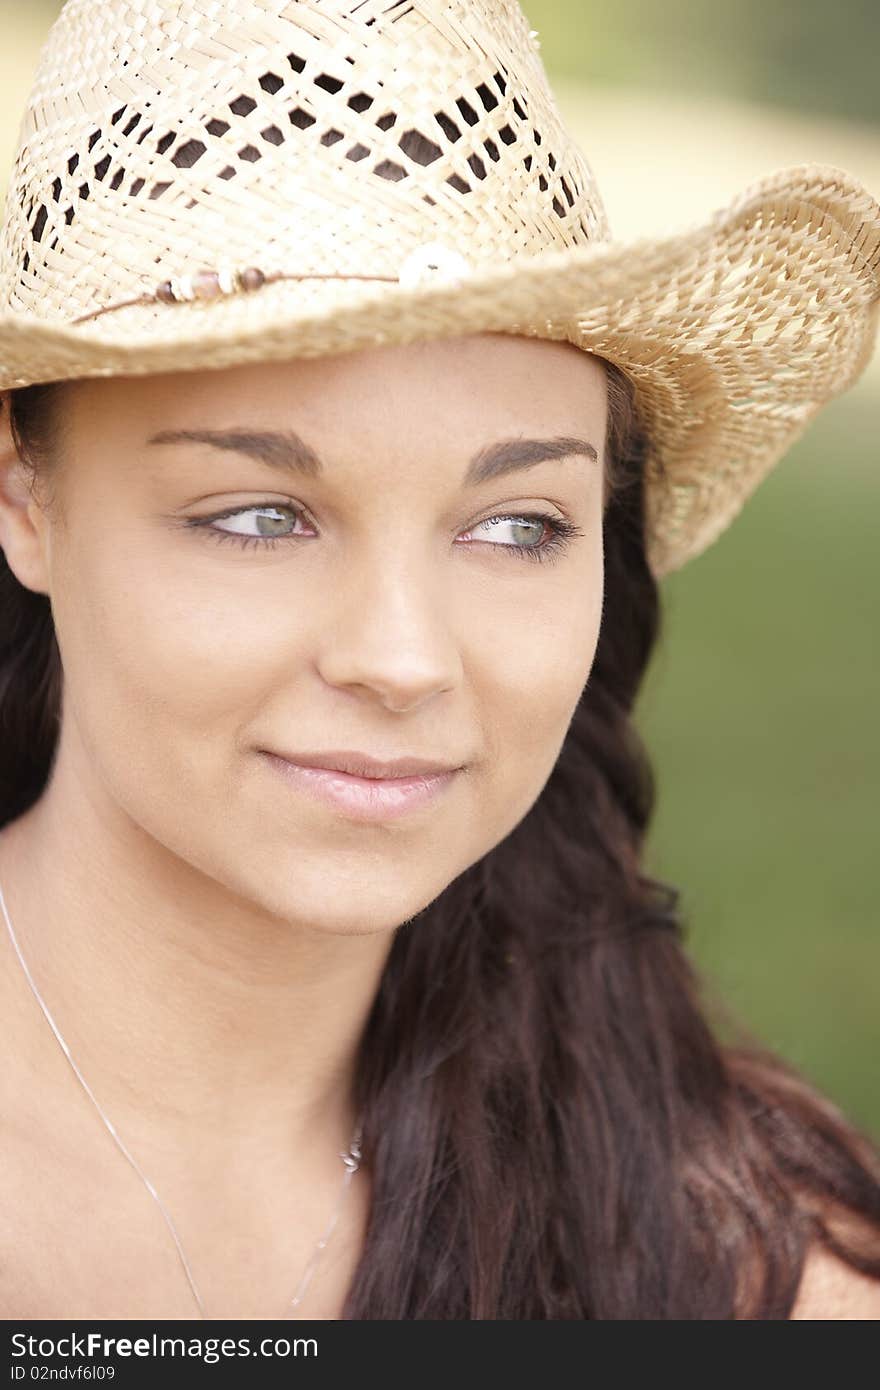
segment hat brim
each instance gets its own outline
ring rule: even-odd
[[[371,346],[494,331],[566,341],[616,363],[634,383],[638,416],[647,437],[646,548],[651,571],[659,579],[705,549],[723,530],[820,408],[854,383],[867,363],[877,334],[880,299],[880,205],[855,178],[836,168],[807,165],[779,171],[754,185],[699,226],[669,237],[574,246],[478,267],[462,281],[412,285],[349,280],[310,282],[283,280],[219,300],[131,305],[78,325],[10,311],[0,314],[0,389],[73,378],[222,368],[250,362],[341,353]]]

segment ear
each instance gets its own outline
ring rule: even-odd
[[[37,593],[49,593],[48,547],[49,543],[48,523],[31,490],[31,473],[19,456],[12,433],[10,417],[10,391],[0,392],[0,547],[12,572],[23,586]]]

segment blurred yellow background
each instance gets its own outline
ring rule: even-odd
[[[664,581],[665,629],[637,714],[658,769],[659,804],[649,846],[649,868],[681,889],[690,949],[703,971],[708,997],[720,996],[755,1034],[799,1066],[856,1121],[880,1138],[880,843],[880,657],[878,653],[880,353],[857,388],[832,404],[759,489],[736,522],[707,552]],[[704,217],[753,180],[784,165],[815,162],[846,168],[880,197],[880,6],[859,0],[742,1],[726,8],[708,0],[534,0],[524,5],[560,104],[598,177],[616,237],[675,231]],[[21,114],[42,41],[60,6],[47,0],[0,0],[0,198],[7,184]]]

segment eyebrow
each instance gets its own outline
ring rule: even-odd
[[[152,445],[180,443],[205,443],[217,448],[241,453],[279,470],[313,478],[322,476],[323,466],[317,454],[302,438],[292,431],[277,432],[229,431],[183,429],[160,431],[146,441]],[[503,439],[480,449],[470,461],[463,481],[463,486],[475,486],[490,480],[546,461],[583,455],[598,463],[598,453],[593,444],[582,438],[562,435],[543,439],[525,438]]]

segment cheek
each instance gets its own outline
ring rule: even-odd
[[[57,621],[68,690],[76,705],[79,726],[100,762],[114,761],[130,783],[136,776],[140,784],[214,791],[236,755],[238,734],[252,709],[258,708],[273,673],[282,662],[290,673],[297,668],[297,623],[293,603],[265,604],[267,585],[261,586],[262,603],[244,583],[219,583],[216,569],[169,561],[165,552],[136,544],[122,545],[116,542],[78,548],[78,558],[58,586],[61,596]]]
[[[601,553],[585,579],[573,589],[570,581],[529,604],[526,621],[521,618],[495,630],[491,648],[485,659],[492,664],[493,696],[485,715],[492,739],[491,761],[495,771],[494,802],[497,814],[495,843],[520,821],[537,799],[555,765],[577,705],[590,674],[598,644],[603,598]]]

